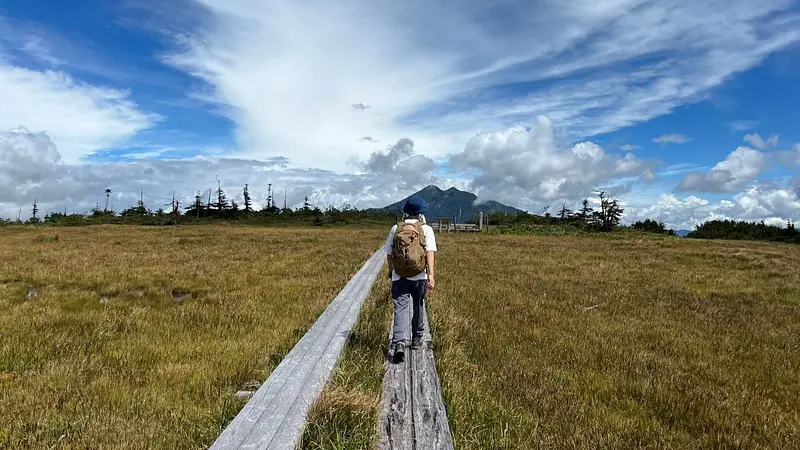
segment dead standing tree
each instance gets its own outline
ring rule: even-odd
[[[106,188],[104,192],[105,192],[106,196],[106,201],[105,205],[104,212],[108,212],[108,206],[110,195],[112,191],[110,188]]]
[[[599,191],[600,203],[600,210],[593,213],[593,222],[596,227],[603,231],[612,231],[619,225],[622,213],[624,212],[624,209],[620,208],[617,199],[611,200],[605,195],[605,191]]]
[[[253,212],[251,198],[249,192],[249,188],[248,184],[245,184],[243,192],[244,204],[244,212],[249,214],[249,213]]]

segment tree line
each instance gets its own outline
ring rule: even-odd
[[[512,229],[518,229],[522,231],[536,227],[563,226],[586,231],[599,232],[612,232],[621,228],[621,220],[624,210],[616,199],[612,199],[603,191],[599,191],[598,196],[598,208],[592,207],[588,199],[582,200],[582,206],[578,211],[573,211],[563,204],[560,210],[554,215],[548,211],[550,207],[546,207],[541,215],[524,212],[516,214],[500,213],[493,213],[488,217],[487,224],[491,226]],[[654,232],[674,235],[674,231],[667,229],[664,224],[648,220],[644,226],[639,221],[632,227],[639,228],[643,231]]]
[[[689,233],[687,237],[703,239],[721,239],[752,240],[782,242],[786,242],[800,244],[800,231],[797,230],[795,225],[791,220],[787,221],[786,227],[781,227],[773,225],[767,225],[764,221],[758,222],[753,222],[726,220],[712,220],[697,226],[695,230]]]
[[[285,200],[282,208],[278,206],[272,194],[271,184],[265,208],[254,210],[248,184],[244,186],[242,194],[242,205],[229,198],[218,179],[218,189],[204,197],[199,191],[195,196],[194,201],[187,205],[183,205],[173,196],[172,201],[154,210],[146,205],[142,192],[136,205],[127,208],[118,213],[109,204],[112,189],[104,189],[105,203],[103,208],[98,204],[87,213],[68,213],[66,209],[62,212],[51,212],[40,218],[38,197],[32,205],[30,218],[25,221],[0,218],[0,225],[19,224],[37,224],[73,226],[103,224],[171,225],[209,221],[238,221],[316,225],[359,223],[383,223],[396,220],[396,213],[377,210],[359,210],[347,204],[337,208],[331,205],[323,209],[311,205],[307,196],[302,206],[294,209],[287,207]]]
[[[294,209],[286,207],[277,207],[270,184],[265,208],[254,210],[248,184],[242,190],[242,206],[230,199],[218,180],[218,188],[204,197],[199,191],[190,205],[183,205],[173,196],[172,201],[154,211],[145,204],[142,192],[136,204],[117,213],[109,205],[111,189],[105,189],[105,206],[101,209],[99,204],[88,213],[51,212],[41,218],[37,197],[32,206],[30,219],[25,221],[0,218],[0,225],[19,224],[37,224],[74,226],[100,224],[173,225],[209,221],[234,221],[297,224],[317,226],[331,224],[383,224],[397,220],[399,212],[372,209],[360,210],[347,204],[339,208],[330,205],[323,210],[310,204],[307,196],[302,206]],[[635,222],[628,226],[621,226],[621,218],[624,211],[616,199],[611,199],[602,190],[598,195],[598,207],[592,207],[588,199],[583,200],[580,209],[573,211],[564,204],[554,216],[546,207],[541,215],[524,212],[513,214],[498,212],[485,216],[485,225],[523,233],[556,228],[605,233],[625,229],[674,236],[675,231],[666,227],[664,223],[650,219]],[[785,228],[758,222],[723,220],[712,220],[699,225],[687,235],[688,238],[754,240],[800,243],[800,233],[790,219]],[[477,223],[478,217],[468,222]]]

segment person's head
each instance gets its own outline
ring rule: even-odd
[[[407,217],[412,218],[418,218],[427,211],[428,207],[427,202],[422,198],[415,195],[410,197],[405,204],[403,210]]]

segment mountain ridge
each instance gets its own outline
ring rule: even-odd
[[[429,211],[425,214],[427,219],[433,221],[443,218],[453,218],[459,223],[473,219],[481,212],[488,214],[501,212],[514,215],[525,211],[503,204],[494,200],[489,200],[476,204],[477,198],[475,194],[452,187],[444,190],[435,185],[429,185],[412,194],[422,197],[429,204]],[[410,196],[385,207],[374,209],[380,211],[402,212],[403,207]]]

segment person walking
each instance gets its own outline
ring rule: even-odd
[[[427,293],[435,289],[434,258],[437,248],[434,230],[425,223],[424,213],[427,212],[428,206],[425,200],[418,196],[412,196],[406,202],[403,210],[405,214],[404,220],[398,223],[391,228],[385,244],[390,276],[394,310],[391,350],[394,362],[403,362],[409,339],[408,332],[409,304],[412,308],[411,321],[411,350],[421,349],[424,330],[422,313]]]

